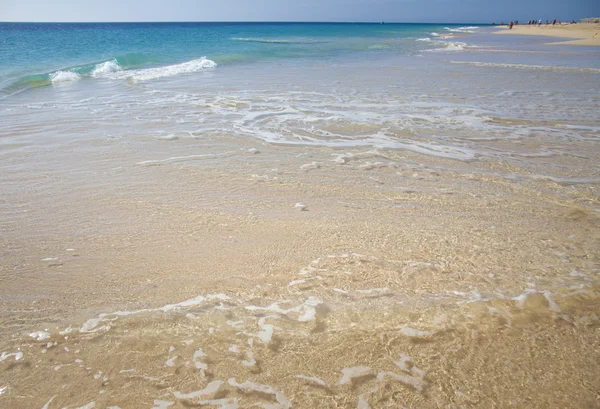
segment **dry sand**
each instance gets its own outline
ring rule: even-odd
[[[529,35],[544,36],[560,38],[571,38],[575,40],[553,42],[549,44],[564,44],[590,46],[600,46],[600,24],[596,23],[563,24],[559,25],[544,25],[540,26],[536,25],[519,25],[515,26],[510,30],[506,26],[501,27],[497,34],[506,34]]]

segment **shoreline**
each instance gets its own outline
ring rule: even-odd
[[[8,119],[2,141],[0,267],[0,408],[99,408],[268,407],[304,409],[462,406],[466,407],[593,408],[600,388],[600,317],[600,170],[598,158],[600,88],[596,50],[543,47],[539,38],[493,37],[487,28],[480,36],[468,36],[477,29],[429,27],[404,30],[359,27],[349,36],[305,26],[291,38],[268,27],[242,34],[225,29],[197,31],[195,38],[213,38],[204,45],[176,27],[109,31],[129,48],[150,57],[122,54],[122,72],[103,58],[102,35],[78,28],[71,48],[84,47],[82,61],[105,61],[71,73],[106,70],[107,78],[57,81],[0,101],[0,110]],[[44,49],[70,46],[58,36],[55,47],[28,40],[19,49],[38,49],[27,62],[16,49],[14,68],[33,71],[40,56],[69,68],[69,58],[44,54]],[[208,55],[242,56],[214,70],[186,71],[201,50]],[[223,40],[241,35],[252,43],[236,43]],[[478,41],[476,54],[463,45]],[[123,77],[129,60],[138,63]]]
[[[494,32],[494,34],[504,34],[546,36],[553,38],[562,38],[570,40],[550,42],[545,44],[557,45],[561,44],[585,46],[600,46],[600,24],[596,23],[586,23],[568,24],[564,23],[559,25],[544,25],[540,26],[536,25],[516,25],[510,30],[505,26],[496,27],[500,30]]]

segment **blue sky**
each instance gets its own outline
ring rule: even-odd
[[[523,21],[530,19],[549,19],[576,20],[583,17],[600,17],[600,0],[91,0],[0,0],[0,21],[284,21],[365,21],[430,22],[471,22],[490,23],[494,21],[517,19]]]

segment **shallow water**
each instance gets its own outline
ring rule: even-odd
[[[37,408],[330,407],[384,408],[459,407],[595,407],[598,401],[599,249],[598,213],[599,151],[599,52],[585,47],[545,46],[539,38],[494,37],[484,28],[444,26],[342,25],[84,27],[75,30],[100,30],[105,41],[90,41],[27,65],[27,53],[0,68],[5,93],[0,102],[0,280],[0,408]],[[138,35],[106,48],[119,29]],[[69,28],[44,39],[72,39]],[[146,55],[126,66],[119,55]],[[190,53],[199,44],[210,47]]]

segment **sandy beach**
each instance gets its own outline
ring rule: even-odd
[[[563,44],[587,46],[600,46],[600,24],[596,23],[584,23],[570,24],[564,23],[555,25],[524,25],[522,24],[514,26],[510,31],[506,26],[499,27],[500,29],[496,34],[508,34],[525,35],[544,36],[560,38],[569,38],[574,40],[554,42],[549,42],[549,44]]]
[[[487,27],[376,25],[260,26],[218,27],[127,26],[119,35],[131,37],[126,49],[151,38],[157,60],[163,53],[155,43],[180,36],[181,48],[193,39],[216,38],[214,44],[237,51],[251,49],[248,63],[229,63],[216,57],[217,67],[190,73],[201,60],[128,68],[129,54],[86,68],[91,74],[76,81],[74,71],[48,72],[55,84],[31,89],[0,100],[0,116],[5,123],[0,150],[0,409],[182,409],[193,407],[217,409],[588,408],[598,407],[600,386],[600,125],[600,78],[596,49],[540,45],[536,50],[524,37],[494,36]],[[93,25],[84,25],[73,38],[72,47],[99,43]],[[347,52],[347,42],[365,44],[363,51]],[[293,38],[279,34],[283,29],[298,31]],[[204,52],[212,43],[189,46]],[[534,33],[558,30],[522,27]]]

